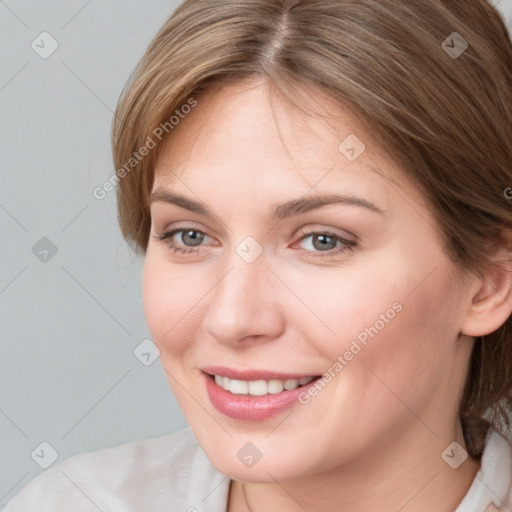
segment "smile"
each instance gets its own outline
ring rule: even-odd
[[[204,380],[206,395],[215,409],[224,415],[233,419],[247,421],[261,421],[283,412],[297,403],[301,394],[307,392],[310,386],[314,386],[321,376],[298,374],[293,375],[277,374],[273,372],[228,370],[217,367],[216,372],[208,373],[203,370],[202,376]],[[229,373],[232,377],[227,377],[224,373]]]
[[[214,375],[215,383],[220,387],[233,394],[242,395],[263,396],[269,394],[278,394],[285,390],[290,391],[307,384],[314,380],[315,376],[306,377],[295,379],[279,380],[275,379],[269,380],[256,380],[250,381],[234,379],[218,375]]]

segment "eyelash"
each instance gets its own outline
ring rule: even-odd
[[[313,231],[304,234],[298,241],[297,243],[313,235],[323,235],[334,239],[344,245],[340,247],[326,251],[314,251],[304,250],[309,253],[313,252],[313,257],[331,257],[338,254],[353,250],[357,246],[357,242],[348,240],[328,231]],[[207,234],[199,230],[191,228],[180,228],[163,233],[161,236],[154,236],[152,237],[161,242],[167,242],[167,247],[175,253],[188,254],[197,252],[197,248],[192,248],[184,249],[175,245],[170,243],[170,239],[177,233],[188,231],[192,231],[198,233],[208,236]]]

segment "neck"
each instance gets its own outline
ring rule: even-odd
[[[459,422],[451,433],[440,438],[419,421],[415,420],[415,427],[401,436],[393,435],[385,436],[350,463],[327,472],[282,482],[264,483],[243,483],[233,480],[231,484],[228,512],[261,512],[278,509],[282,512],[341,512],[345,511],[358,512],[373,510],[412,512],[431,510],[438,512],[453,512],[466,494],[480,466],[479,462],[469,457],[455,470],[441,457],[442,453],[454,440],[465,449],[461,426]]]

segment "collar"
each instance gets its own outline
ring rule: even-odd
[[[510,512],[507,507],[511,505],[509,501],[512,490],[512,446],[509,441],[493,428],[489,428],[486,438],[485,446],[481,461],[481,467],[474,480],[468,492],[458,507],[455,512]]]

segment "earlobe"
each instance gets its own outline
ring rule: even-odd
[[[471,301],[461,329],[461,333],[474,337],[487,335],[495,331],[501,327],[512,314],[512,256],[509,252],[504,250],[500,253],[502,257],[500,262],[496,264],[493,270],[487,273],[485,277],[478,280],[476,285],[472,291],[473,295],[470,299]]]

